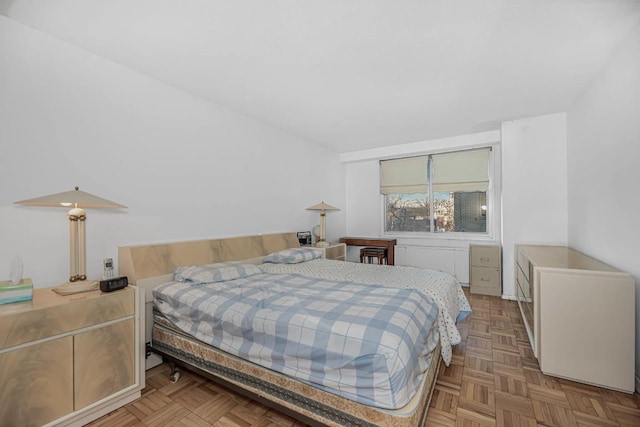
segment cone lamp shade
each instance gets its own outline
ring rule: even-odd
[[[71,207],[67,214],[70,221],[70,273],[69,282],[86,281],[86,234],[85,230],[86,214],[83,208],[102,209],[119,209],[126,208],[126,206],[110,201],[80,190],[75,186],[75,190],[53,194],[36,198],[13,202],[17,204],[28,206],[55,207]]]
[[[318,247],[326,247],[330,245],[326,241],[326,211],[339,210],[339,209],[333,206],[329,205],[324,202],[312,206],[305,209],[310,210],[320,211],[320,235],[318,240],[315,245]]]

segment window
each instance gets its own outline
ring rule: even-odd
[[[478,149],[399,159],[380,161],[381,192],[385,200],[385,232],[472,233],[487,233],[487,196],[489,188],[489,148]]]

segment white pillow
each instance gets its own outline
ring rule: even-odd
[[[263,261],[264,263],[287,264],[293,264],[311,260],[322,257],[322,251],[311,248],[290,248],[273,253],[265,257]]]
[[[174,281],[189,282],[194,284],[211,283],[226,281],[248,277],[258,274],[265,273],[255,265],[247,263],[227,262],[217,263],[197,266],[179,267],[174,270]]]

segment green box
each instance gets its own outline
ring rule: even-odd
[[[12,281],[8,280],[4,281],[0,281],[0,304],[6,304],[31,301],[33,297],[33,285],[31,279],[26,278],[21,280],[17,285],[14,285]]]

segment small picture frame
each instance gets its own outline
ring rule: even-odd
[[[307,246],[312,245],[312,239],[311,232],[309,231],[305,231],[301,232],[297,232],[297,237],[300,245],[303,246]]]

